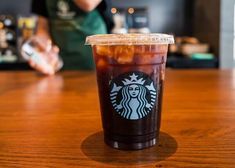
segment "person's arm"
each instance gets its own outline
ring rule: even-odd
[[[36,30],[34,38],[40,39],[37,41],[40,42],[40,47],[46,50],[46,49],[52,42],[51,37],[49,32],[49,28],[48,19],[42,16],[38,16],[38,21]],[[31,67],[44,74],[48,75],[52,75],[55,73],[54,69],[43,64],[39,64],[32,58],[28,60],[28,64],[29,63]],[[57,55],[59,51],[58,47],[54,45],[51,47],[53,47],[51,51],[45,55],[40,55],[41,57],[41,59],[46,59],[49,64],[53,65],[58,61],[58,57]],[[39,40],[42,39],[43,41]],[[44,43],[41,43],[42,42]]]
[[[86,12],[89,12],[93,10],[100,4],[102,0],[74,0],[74,3],[81,9]]]
[[[31,12],[39,16],[38,17],[37,26],[34,38],[38,39],[38,41],[36,42],[40,43],[43,42],[43,44],[40,44],[40,47],[43,48],[43,49],[48,47],[52,42],[50,33],[49,28],[49,23],[48,19],[49,19],[48,13],[46,5],[46,0],[32,0],[32,7]],[[40,72],[44,74],[51,75],[55,73],[53,69],[51,68],[49,68],[44,65],[40,64],[32,58],[28,60],[28,61],[31,67],[32,67]],[[45,56],[46,55],[41,55],[41,57],[46,58],[47,61],[51,64],[52,64],[58,60],[58,54],[59,50],[57,46],[52,46],[52,50]],[[39,39],[42,39],[42,41],[40,40]]]
[[[32,0],[32,7],[31,12],[37,15],[38,16],[36,32],[34,33],[39,36],[43,36],[44,38],[51,39],[49,31],[49,25],[48,20],[49,18],[46,4],[46,0]]]
[[[36,32],[35,34],[38,36],[41,36],[48,39],[51,39],[49,31],[49,28],[48,19],[42,16],[38,16],[38,20]]]

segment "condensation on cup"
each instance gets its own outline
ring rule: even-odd
[[[53,46],[51,41],[45,38],[38,36],[34,36],[30,38],[24,43],[23,44],[21,48],[21,54],[23,58],[27,61],[29,61],[33,62],[33,64],[46,70],[54,73],[60,70],[63,66],[63,61],[59,55],[59,51],[58,47]]]
[[[87,37],[86,44],[91,45],[93,50],[93,54],[96,65],[97,81],[98,86],[103,129],[105,143],[114,148],[128,150],[137,150],[147,148],[153,146],[158,143],[159,133],[160,129],[161,115],[162,100],[166,60],[167,59],[168,45],[174,43],[174,39],[173,36],[164,34],[110,34],[108,35],[96,35]]]

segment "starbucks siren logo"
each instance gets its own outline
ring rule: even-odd
[[[113,106],[116,112],[120,115],[126,119],[133,120],[137,120],[143,118],[149,114],[153,108],[154,104],[155,105],[157,93],[152,80],[151,79],[148,75],[141,72],[131,72],[129,73],[123,74],[113,79],[110,83],[111,88],[110,95],[110,99]]]
[[[70,7],[68,2],[65,0],[59,0],[57,3],[57,11],[58,9],[57,13],[58,17],[59,17],[63,19],[71,19],[75,16],[75,12],[74,11],[70,11]]]

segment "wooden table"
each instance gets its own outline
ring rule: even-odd
[[[148,149],[140,151],[121,151],[109,148],[103,142],[102,132],[96,84],[95,74],[90,72],[66,72],[50,77],[45,77],[37,75],[33,72],[0,72],[0,167],[86,167],[192,167],[206,167],[210,168],[219,167],[224,168],[231,167],[235,167],[235,71],[200,70],[196,71],[182,71],[168,70],[166,79],[160,141],[158,146]]]

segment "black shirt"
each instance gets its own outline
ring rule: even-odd
[[[98,5],[96,9],[97,9],[103,18],[107,26],[108,33],[109,32],[110,32],[113,26],[113,22],[111,12],[110,13],[111,4],[110,0],[102,0],[100,4]],[[33,0],[32,3],[32,12],[38,15],[48,18],[48,13],[46,4],[46,0]]]

